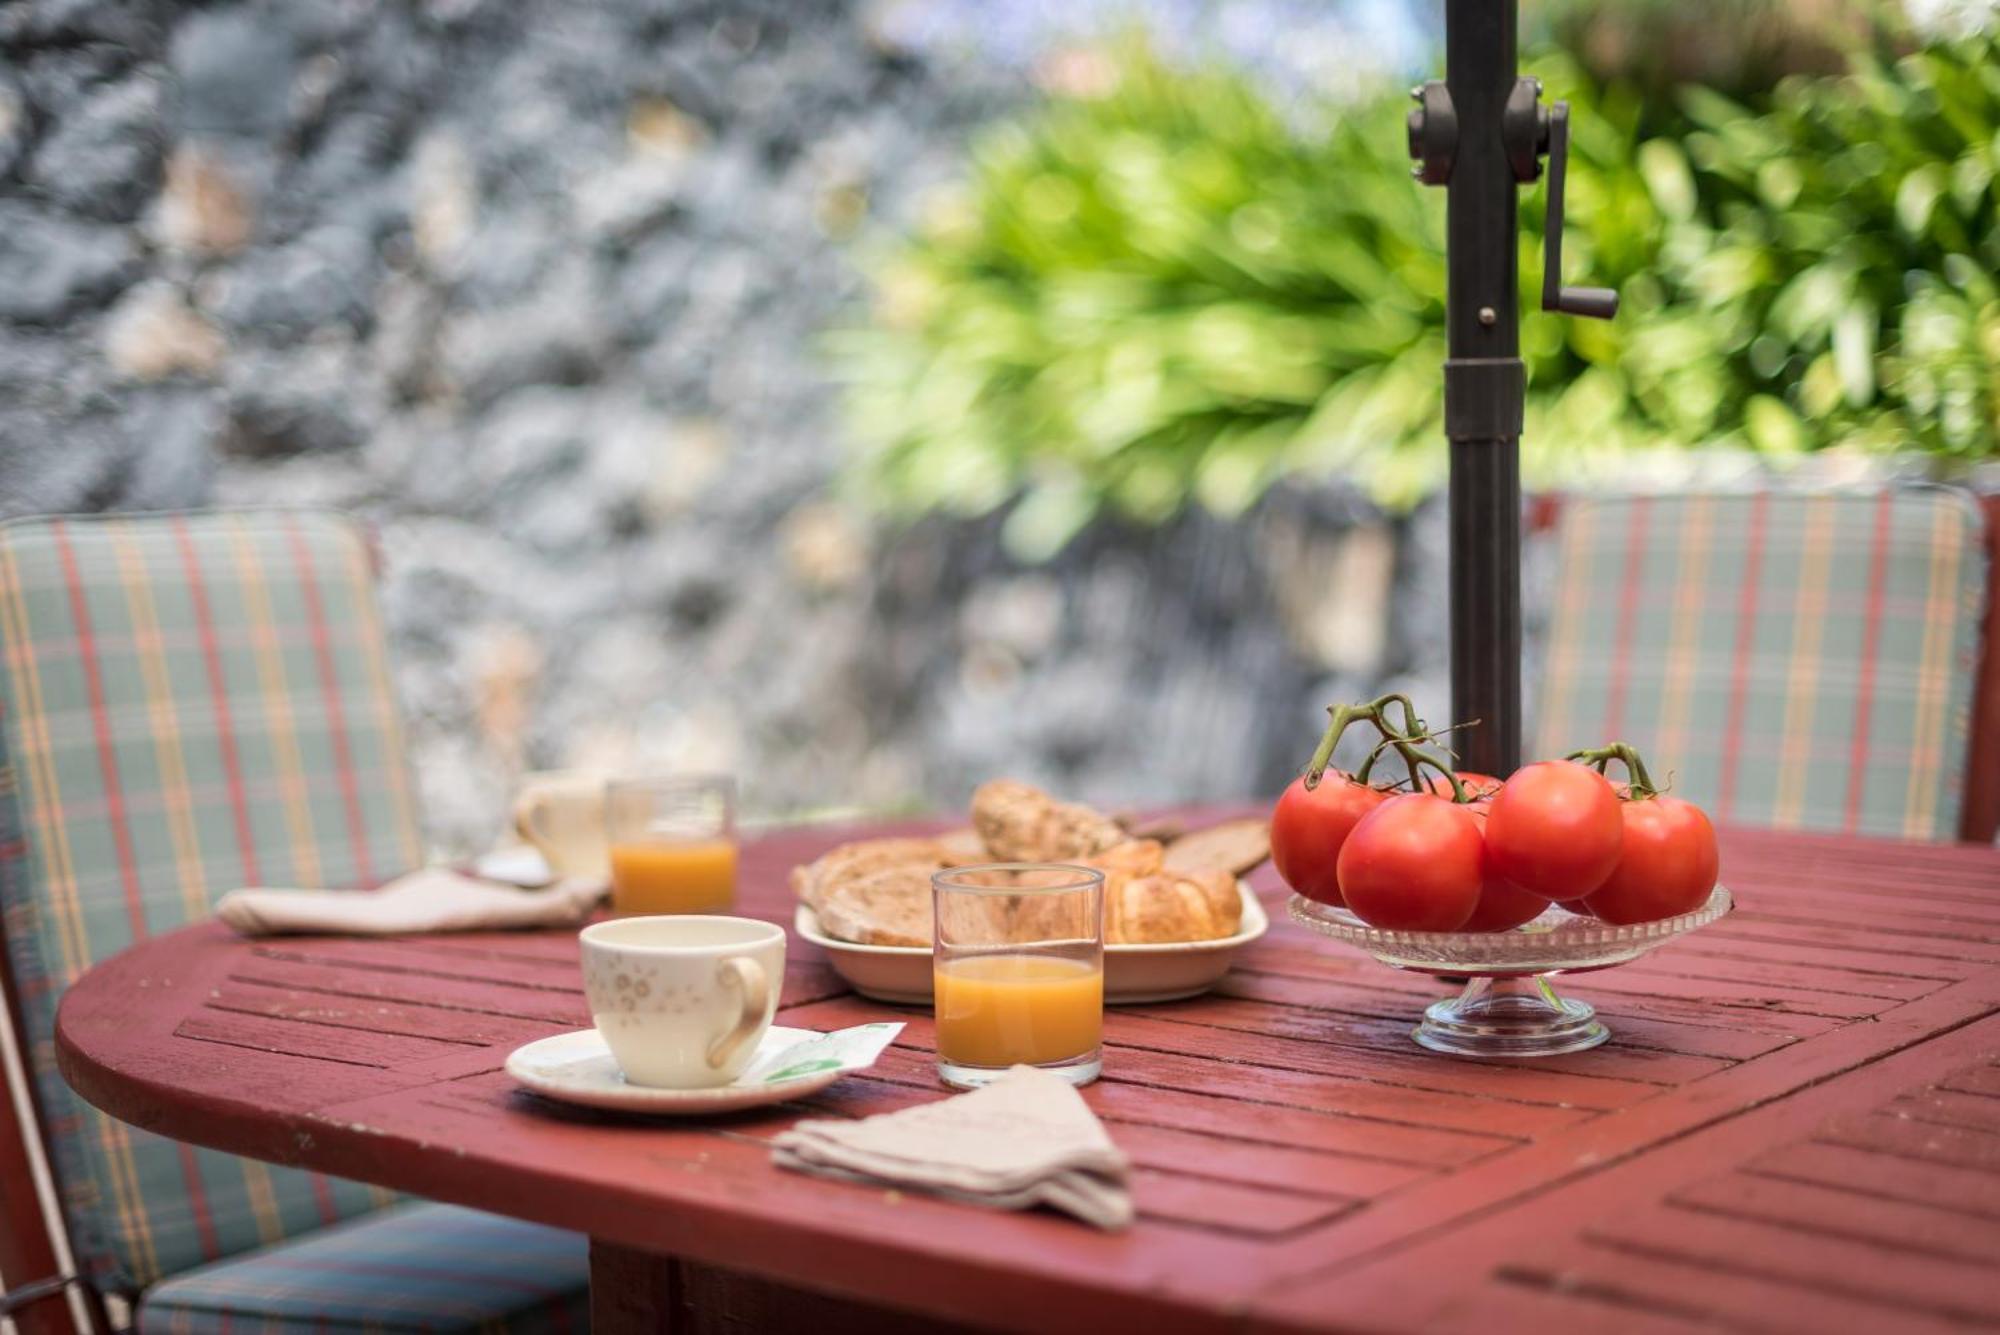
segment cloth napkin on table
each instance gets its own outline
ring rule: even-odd
[[[1133,1218],[1127,1157],[1116,1147],[1075,1088],[1047,1071],[1017,1065],[986,1087],[949,1099],[855,1121],[805,1120],[773,1140],[773,1159],[782,1167],[820,1175],[909,1188],[987,1207],[1016,1210],[1048,1205],[1105,1230],[1123,1229]]]
[[[444,867],[428,867],[398,878],[373,891],[255,888],[232,890],[217,903],[214,916],[245,936],[309,933],[371,935],[570,926],[581,924],[603,897],[606,888],[600,881],[568,880],[535,891],[478,878]]]

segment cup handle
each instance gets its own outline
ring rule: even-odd
[[[754,1038],[762,1028],[770,996],[768,975],[756,960],[741,955],[723,959],[718,966],[718,977],[725,982],[733,980],[742,997],[740,1016],[730,1030],[713,1040],[707,1050],[706,1059],[711,1069],[718,1069],[728,1064],[742,1045]]]
[[[515,832],[521,839],[539,847],[542,841],[535,827],[535,817],[541,809],[543,794],[535,789],[521,794],[515,802],[512,815]]]

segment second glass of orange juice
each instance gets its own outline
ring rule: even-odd
[[[613,780],[605,791],[605,827],[608,839],[613,911],[620,914],[727,913],[734,908],[737,874],[734,781],[724,776],[690,775]]]
[[[1081,1086],[1100,1074],[1103,1001],[1102,873],[1090,868],[1060,864],[997,864],[952,869],[933,876],[935,920],[934,993],[939,1073],[945,1082],[962,1088],[985,1084],[1015,1064],[1035,1064]]]

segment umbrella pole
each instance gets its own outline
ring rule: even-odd
[[[1542,107],[1540,83],[1517,74],[1517,0],[1445,0],[1446,78],[1412,90],[1418,106],[1410,115],[1409,140],[1418,180],[1447,188],[1448,358],[1444,367],[1444,417],[1450,448],[1449,540],[1452,719],[1477,724],[1454,738],[1464,768],[1505,776],[1521,759],[1520,489],[1518,464],[1526,379],[1518,338],[1517,188],[1539,179],[1543,153],[1550,158],[1543,308],[1603,319],[1616,314],[1617,294],[1603,289],[1562,287],[1560,279],[1561,208],[1567,137],[1567,104]]]
[[[1517,181],[1502,133],[1504,111],[1517,80],[1516,0],[1446,0],[1446,89],[1458,123],[1458,139],[1447,183],[1448,355],[1444,376],[1446,430],[1450,443],[1449,539],[1452,718],[1479,721],[1456,741],[1466,768],[1505,775],[1519,764],[1521,739],[1519,532],[1519,454],[1525,374],[1518,341]]]

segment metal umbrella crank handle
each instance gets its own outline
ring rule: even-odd
[[[1568,102],[1556,101],[1551,110],[1548,127],[1548,165],[1541,309],[1606,320],[1616,316],[1619,304],[1619,293],[1609,288],[1564,285],[1561,280],[1561,252],[1564,221],[1564,198],[1568,142]]]

